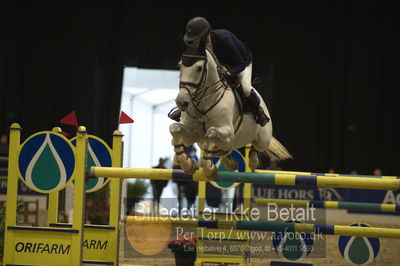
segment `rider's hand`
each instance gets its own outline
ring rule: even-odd
[[[229,71],[226,70],[221,68],[221,69],[218,70],[219,75],[221,79],[226,79],[224,80],[231,81],[232,79],[232,77]]]

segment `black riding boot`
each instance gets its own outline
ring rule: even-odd
[[[266,114],[263,109],[260,105],[260,99],[254,90],[251,90],[250,96],[245,98],[248,106],[255,117],[256,122],[262,126],[265,126],[270,120],[270,119]]]
[[[176,107],[175,107],[168,113],[168,117],[171,119],[177,121],[175,122],[180,122],[181,114],[180,110]]]

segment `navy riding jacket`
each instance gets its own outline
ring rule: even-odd
[[[221,29],[212,30],[210,35],[213,48],[213,51],[217,57],[220,63],[225,65],[229,71],[232,76],[236,76],[246,68],[252,61],[252,54],[247,46],[241,41],[230,31]]]

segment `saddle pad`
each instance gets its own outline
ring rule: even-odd
[[[242,114],[246,114],[251,112],[248,105],[244,102],[246,102],[246,100],[242,91],[241,84],[239,83],[235,83],[237,84],[231,84],[235,86],[231,86],[233,92],[238,103],[239,107],[239,113]]]

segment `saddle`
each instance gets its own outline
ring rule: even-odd
[[[232,89],[233,92],[235,96],[235,98],[238,103],[239,109],[239,113],[242,114],[246,114],[251,113],[251,111],[248,104],[246,102],[246,98],[243,92],[241,82],[240,84],[239,80],[236,78],[232,79],[226,79],[226,80],[228,84]]]

